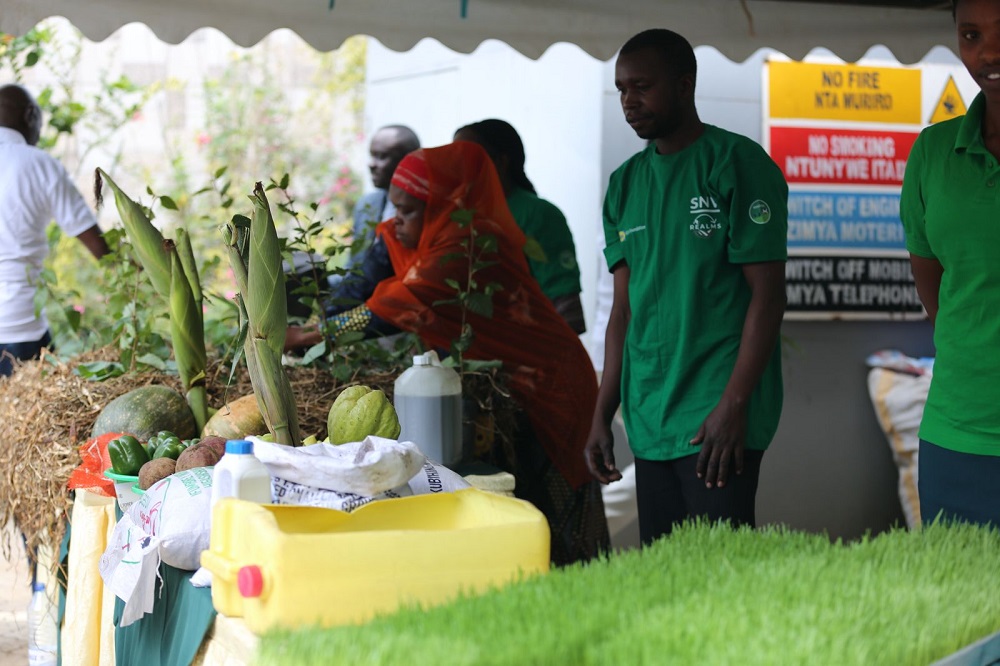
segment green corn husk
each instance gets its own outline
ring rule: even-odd
[[[233,273],[236,280],[239,294],[248,293],[248,282],[247,269],[249,258],[249,235],[250,219],[242,215],[234,215],[232,221],[223,226],[221,230]]]
[[[205,348],[202,309],[202,293],[196,264],[188,235],[183,229],[178,230],[178,243],[166,240],[146,215],[141,206],[125,194],[104,170],[97,168],[96,182],[98,193],[102,179],[108,183],[114,193],[117,208],[125,230],[143,267],[155,289],[168,303],[173,351],[188,400],[200,432],[207,419],[207,397],[205,387],[207,356]]]
[[[233,216],[232,221],[220,227],[229,260],[237,285],[237,291],[235,298],[239,319],[239,332],[233,346],[234,352],[230,381],[234,378],[240,356],[244,354],[245,344],[248,329],[246,309],[241,294],[246,293],[248,289],[247,278],[249,218],[238,214]],[[251,376],[257,376],[255,369]],[[248,358],[248,368],[251,362]]]
[[[275,442],[293,446],[301,445],[295,400],[281,361],[287,325],[286,301],[279,243],[263,186],[258,182],[251,198],[254,204],[254,212],[247,231],[245,218],[237,216],[221,229],[239,291],[237,298],[241,319],[241,335],[244,339],[243,350],[259,407]]]
[[[179,228],[176,233],[177,237],[175,241],[179,259],[183,268],[185,276],[188,280],[198,313],[199,319],[203,322],[202,308],[203,302],[203,295],[198,271],[189,235],[184,228]]]
[[[156,291],[165,299],[169,298],[171,279],[171,270],[170,259],[163,246],[164,239],[161,233],[151,222],[139,204],[126,195],[102,168],[96,169],[98,185],[101,178],[108,183],[114,193],[117,209],[126,232],[135,249],[143,268],[149,276]]]
[[[179,374],[200,434],[208,418],[208,404],[205,384],[207,360],[203,330],[201,307],[192,290],[192,284],[198,282],[197,275],[189,277],[182,262],[180,250],[172,240],[164,240],[164,247],[171,259],[170,318],[171,337]]]
[[[243,294],[252,329],[262,339],[266,340],[269,347],[280,356],[283,350],[287,326],[287,308],[280,246],[266,196],[261,184],[257,183],[252,197],[254,208],[249,237],[248,294]]]

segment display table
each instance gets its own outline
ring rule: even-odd
[[[64,620],[60,642],[62,663],[77,666],[111,666],[115,665],[172,666],[192,664],[199,666],[243,666],[252,663],[258,639],[240,619],[218,615],[212,604],[210,588],[195,588],[189,582],[193,574],[161,563],[154,612],[124,628],[116,626],[125,604],[106,589],[99,573],[99,561],[106,549],[118,517],[115,500],[83,490],[77,490],[73,509],[67,561],[68,573]],[[510,496],[513,490],[513,476],[485,465],[463,470],[470,484],[482,490]]]
[[[78,666],[115,666],[113,614],[115,605],[115,596],[106,589],[99,573],[98,565],[116,523],[116,500],[83,490],[77,490],[71,516],[71,526],[66,527],[73,537],[65,555],[66,567],[68,574],[60,639],[60,657],[63,664]]]
[[[255,655],[259,638],[249,630],[244,622],[237,618],[230,618],[217,613],[210,631],[193,661],[191,666],[245,666],[251,664]]]
[[[73,509],[67,563],[68,574],[64,618],[61,635],[61,662],[75,666],[106,666],[140,664],[144,666],[170,666],[192,664],[207,666],[239,666],[251,663],[257,639],[238,619],[218,617],[212,605],[210,588],[195,588],[189,584],[192,573],[161,564],[162,586],[158,580],[155,611],[127,627],[116,627],[125,603],[106,590],[99,574],[99,561],[106,548],[117,519],[115,500],[78,489]]]

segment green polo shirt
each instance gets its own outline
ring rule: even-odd
[[[759,145],[747,138],[707,124],[703,136],[682,151],[669,155],[658,155],[653,144],[630,159],[611,175],[604,206],[605,255],[610,269],[625,260],[630,269],[629,293],[631,317],[624,344],[622,378],[622,408],[630,445],[637,457],[650,460],[673,460],[699,451],[688,443],[720,398],[735,364],[751,292],[742,272],[742,264],[787,259],[787,186],[779,169]],[[762,378],[749,400],[746,447],[762,450],[768,446],[777,427],[783,400],[779,348],[776,344]]]
[[[925,128],[916,141],[909,156],[903,185],[900,212],[906,235],[907,250],[914,255],[938,260],[944,268],[934,332],[936,355],[933,377],[919,432],[920,438],[958,452],[1000,456],[1000,163],[986,149],[980,132],[985,102],[981,93],[972,103],[966,115]]]
[[[532,274],[539,283],[544,294],[551,300],[568,295],[581,293],[579,266],[576,259],[574,241],[565,217],[555,205],[522,188],[514,188],[507,197],[507,203],[515,220],[524,233],[538,242],[545,254],[544,261],[529,258],[529,266]]]

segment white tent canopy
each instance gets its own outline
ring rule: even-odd
[[[538,57],[553,43],[570,41],[601,60],[610,58],[630,35],[650,27],[670,27],[685,35],[695,45],[712,45],[733,60],[743,60],[758,49],[770,46],[797,60],[819,45],[852,62],[874,45],[886,45],[901,62],[917,62],[935,45],[951,46],[954,42],[951,18],[946,11],[827,2],[791,2],[784,0],[456,0],[183,0],[4,0],[0,13],[0,31],[21,35],[45,17],[65,16],[91,40],[102,40],[126,23],[140,22],[149,26],[161,39],[176,44],[201,27],[216,27],[240,45],[251,46],[276,28],[290,28],[319,50],[334,50],[350,35],[371,35],[393,50],[407,50],[422,38],[431,37],[460,52],[472,52],[484,39],[501,39],[529,57]]]

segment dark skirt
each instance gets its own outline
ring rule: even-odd
[[[551,535],[551,561],[553,565],[562,566],[581,561],[587,561],[610,552],[610,538],[599,481],[591,480],[575,490],[557,469],[538,440],[525,414],[520,411],[513,445],[504,446],[495,441],[488,461],[515,476],[515,496],[531,503],[543,513],[549,524]]]

